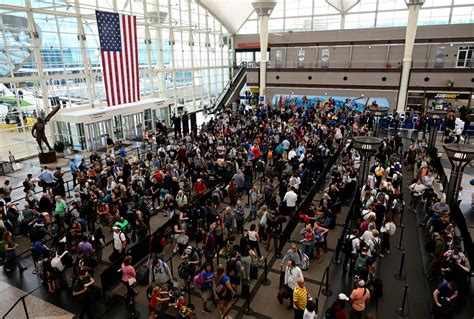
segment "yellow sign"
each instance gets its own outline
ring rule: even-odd
[[[259,93],[259,87],[249,87],[249,91],[252,93]]]

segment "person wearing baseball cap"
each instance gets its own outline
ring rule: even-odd
[[[365,280],[359,280],[350,295],[351,305],[349,318],[354,319],[365,319],[365,310],[366,304],[370,298],[370,292],[365,286]]]
[[[350,299],[348,296],[343,293],[338,294],[338,299],[333,302],[331,306],[326,310],[325,314],[325,318],[346,319],[347,319],[347,317],[345,309],[345,305]]]

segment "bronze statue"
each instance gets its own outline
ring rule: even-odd
[[[48,148],[50,152],[53,151],[46,137],[45,130],[46,124],[48,123],[52,116],[54,116],[59,110],[61,105],[57,105],[45,118],[39,117],[36,122],[33,126],[32,131],[32,136],[36,139],[42,154],[43,152],[42,143],[44,142]]]

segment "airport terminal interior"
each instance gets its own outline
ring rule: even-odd
[[[125,318],[392,319],[474,319],[474,120],[474,0],[0,0],[0,316],[5,319],[30,318]]]

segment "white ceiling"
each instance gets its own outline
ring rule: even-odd
[[[208,9],[213,16],[215,16],[230,33],[233,34],[237,32],[254,10],[252,4],[252,0],[196,0],[199,4]]]
[[[359,0],[327,0],[325,1],[337,10],[342,13],[344,13],[351,9],[353,7],[361,1]]]

